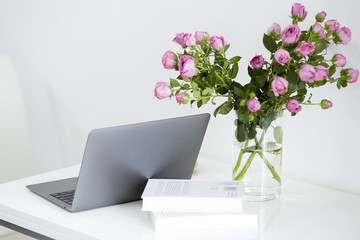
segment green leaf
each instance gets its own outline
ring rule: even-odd
[[[232,64],[239,62],[241,58],[240,56],[236,56],[232,58],[229,60],[229,63]]]
[[[203,104],[202,100],[199,100],[197,103],[197,107],[200,108]]]
[[[251,84],[256,88],[260,88],[264,86],[266,81],[266,78],[263,76],[255,76],[251,78]]]
[[[202,91],[202,95],[205,96],[209,94],[209,89],[207,88]]]
[[[295,71],[290,70],[290,71],[287,72],[287,74],[286,78],[289,84],[288,86],[290,89],[297,90],[302,88],[305,87],[305,83],[302,81],[300,79],[298,75]]]
[[[277,49],[276,41],[271,37],[268,35],[264,34],[263,39],[263,43],[266,48],[267,49],[271,52],[274,53]]]
[[[317,54],[318,54],[325,50],[326,48],[325,43],[326,45],[326,40],[322,39],[318,41],[315,45],[315,49],[314,53]]]
[[[239,121],[236,128],[235,135],[236,139],[240,142],[244,142],[245,141],[247,137],[247,133],[245,129],[245,124],[240,122]]]
[[[275,72],[277,73],[275,74],[280,74],[284,72],[286,68],[285,67],[280,65],[281,64],[277,64],[280,66],[277,67]]]
[[[232,84],[233,92],[236,97],[245,98],[246,98],[246,94],[243,87],[240,83],[236,82],[233,82]]]
[[[218,93],[222,95],[223,95],[227,94],[229,90],[227,88],[223,87],[220,88],[216,90],[217,92]]]
[[[181,85],[181,89],[184,90],[189,90],[190,89],[190,85],[188,84],[184,84],[182,87]]]
[[[274,137],[276,141],[280,144],[282,144],[283,140],[283,131],[281,126],[276,126],[274,129]]]
[[[224,52],[225,52],[229,49],[230,45],[230,43],[228,44],[224,47]]]
[[[193,81],[191,84],[193,89],[193,90],[197,90],[199,87],[197,83]]]
[[[179,84],[178,80],[174,79],[170,79],[170,84],[172,88],[180,86],[180,82]]]
[[[239,67],[238,68],[238,63],[234,63],[232,69],[231,68],[231,73],[230,78],[234,79],[234,77],[235,79],[238,73]]]
[[[211,87],[214,87],[216,83],[216,77],[217,79],[215,72],[215,70],[212,70],[206,77],[207,81]]]
[[[248,135],[249,139],[252,139],[256,137],[256,132],[257,134],[256,128],[256,124],[251,124],[251,126],[250,126]]]
[[[205,104],[210,100],[210,97],[207,97],[202,99],[202,103]]]
[[[196,98],[200,98],[201,96],[201,95],[200,91],[193,91],[193,96]]]
[[[229,113],[233,108],[233,103],[231,102],[227,102],[223,105],[222,106],[219,112],[220,114],[225,115]]]
[[[329,69],[329,73],[328,77],[331,77],[336,71],[336,65],[332,65]]]
[[[248,73],[250,77],[259,76],[265,76],[267,73],[267,71],[262,69],[254,69],[249,66],[248,67]]]
[[[321,63],[320,64],[320,65],[325,67],[328,68],[329,68],[329,64],[325,63],[327,62],[323,62]]]
[[[232,110],[233,106],[232,102],[226,101],[228,102],[225,102],[219,106],[219,107],[215,109],[214,113],[214,117],[216,117],[218,113],[223,114],[221,115],[226,115],[228,113]]]

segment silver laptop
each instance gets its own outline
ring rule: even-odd
[[[189,179],[192,174],[209,120],[210,113],[196,115],[155,121],[121,126],[93,130],[89,133],[81,166],[79,177],[31,185],[26,188],[57,205],[71,212],[79,211],[139,200],[149,178],[176,179]]]

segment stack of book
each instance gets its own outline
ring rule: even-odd
[[[143,203],[142,210],[146,211],[156,231],[173,231],[196,230],[219,229],[254,229],[256,232],[257,224],[257,215],[243,214],[244,196],[244,184],[240,181],[209,181],[187,180],[161,179],[150,179],[148,182],[142,195]]]

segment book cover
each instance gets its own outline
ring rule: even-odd
[[[244,185],[242,181],[211,181],[189,180],[159,179],[150,179],[148,182],[142,195],[143,202],[142,211],[169,211],[192,212],[242,212],[243,203]]]

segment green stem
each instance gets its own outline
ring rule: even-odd
[[[256,154],[256,152],[252,152],[249,157],[247,161],[242,169],[238,175],[234,176],[233,175],[233,180],[241,180],[244,176],[252,161]]]
[[[247,147],[249,142],[249,139],[247,139],[245,143],[245,144],[244,148],[241,149],[239,155],[235,166],[234,167],[233,172],[233,176],[235,175],[241,164],[242,156],[243,158],[244,151]]]
[[[275,169],[263,154],[263,152],[257,152],[271,172],[273,176],[274,179],[279,182],[280,185],[281,183],[281,178],[278,174]]]
[[[245,147],[241,150],[235,166],[233,170],[233,179],[236,180],[241,180],[244,176],[252,161],[256,154],[257,153],[258,153],[260,157],[261,157],[268,168],[272,174],[274,179],[281,184],[281,178],[278,174],[275,169],[267,159],[264,155],[262,151],[255,151],[251,153],[247,161],[238,175],[235,176],[236,173],[240,166],[243,155],[244,152],[247,147],[249,140],[250,139],[246,139]],[[261,145],[264,139],[265,131],[264,129],[259,141],[255,136],[256,148],[258,148],[260,144]]]
[[[222,81],[225,86],[229,86],[228,85],[223,79],[224,78],[221,78],[219,74],[215,71],[214,71],[218,78]]]

